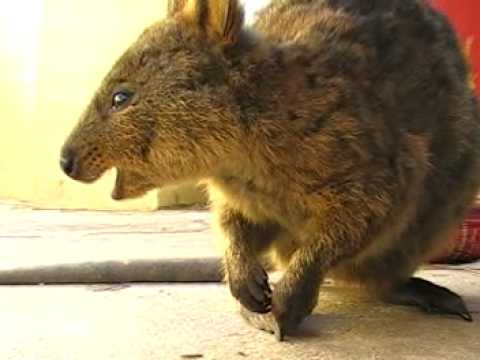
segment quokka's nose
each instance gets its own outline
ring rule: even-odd
[[[75,174],[77,167],[77,158],[75,153],[73,150],[66,148],[68,149],[63,150],[61,155],[60,162],[60,166],[66,175],[70,176],[71,177]]]

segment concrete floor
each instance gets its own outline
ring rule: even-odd
[[[480,285],[479,270],[470,272],[433,270],[427,276],[462,293],[474,314],[476,322],[468,323],[458,319],[424,314],[413,309],[377,304],[355,295],[349,290],[326,285],[320,296],[320,303],[313,316],[302,325],[297,336],[288,338],[285,343],[277,343],[272,336],[249,328],[237,315],[235,306],[224,286],[213,284],[149,284],[123,285],[0,287],[0,317],[2,324],[0,350],[1,360],[143,360],[206,359],[210,360],[237,359],[280,360],[299,359],[480,359]]]
[[[354,291],[328,282],[321,291],[319,304],[314,313],[300,328],[297,336],[287,338],[286,343],[277,343],[272,336],[249,328],[240,318],[227,289],[222,284],[187,284],[151,283],[86,285],[0,286],[0,360],[155,360],[196,359],[219,360],[238,359],[279,360],[300,359],[480,359],[480,263],[467,266],[453,267],[439,266],[422,271],[420,275],[463,295],[476,321],[468,323],[456,318],[423,314],[415,309],[379,304]],[[196,241],[202,258],[214,258],[215,254],[202,239],[208,237],[208,215],[204,213],[167,213],[163,215],[131,214],[42,212],[3,205],[0,210],[3,222],[0,226],[0,237],[6,249],[0,257],[0,269],[15,269],[15,265],[28,266],[28,258],[37,259],[37,267],[64,259],[73,264],[93,256],[99,262],[121,255],[128,262],[130,252],[136,259],[155,256],[168,260],[168,251],[150,237],[156,232],[159,239],[175,235],[181,243],[172,250],[173,257],[186,256],[194,258]],[[118,239],[123,248],[108,252],[116,248],[113,239]],[[182,234],[171,230],[177,227],[186,229]],[[194,229],[188,237],[188,229]],[[15,249],[15,240],[20,246]]]

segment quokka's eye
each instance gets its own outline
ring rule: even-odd
[[[129,102],[132,96],[132,93],[128,91],[124,90],[114,93],[114,94],[112,98],[112,107],[114,110],[118,110],[126,106]]]

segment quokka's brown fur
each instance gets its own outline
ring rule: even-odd
[[[220,239],[225,242],[225,266],[231,292],[242,304],[241,314],[255,327],[276,333],[279,339],[296,327],[315,307],[322,279],[327,275],[364,285],[381,298],[396,303],[418,305],[424,309],[457,314],[472,320],[461,298],[449,290],[411,276],[421,263],[442,247],[458,227],[479,187],[479,109],[468,83],[468,73],[457,39],[444,17],[419,0],[275,0],[260,12],[252,28],[243,27],[243,10],[236,0],[172,0],[168,18],[148,28],[115,64],[63,148],[62,166],[72,178],[89,183],[97,179],[108,169],[116,166],[119,175],[113,196],[118,199],[138,196],[152,188],[189,179],[207,182]],[[284,276],[271,291],[264,268],[283,268]]]

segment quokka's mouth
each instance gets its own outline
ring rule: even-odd
[[[118,201],[126,199],[125,192],[125,180],[121,170],[117,169],[117,170],[114,187],[111,194],[111,198]]]
[[[109,169],[110,168],[97,168],[95,167],[91,168],[87,167],[83,167],[80,163],[78,170],[75,174],[69,176],[73,179],[86,184],[90,184],[95,182],[101,178]]]
[[[117,171],[114,188],[111,194],[112,199],[117,200],[123,200],[137,198],[144,195],[149,191],[156,187],[147,177],[143,176],[136,172],[129,170],[118,168],[117,167]]]

